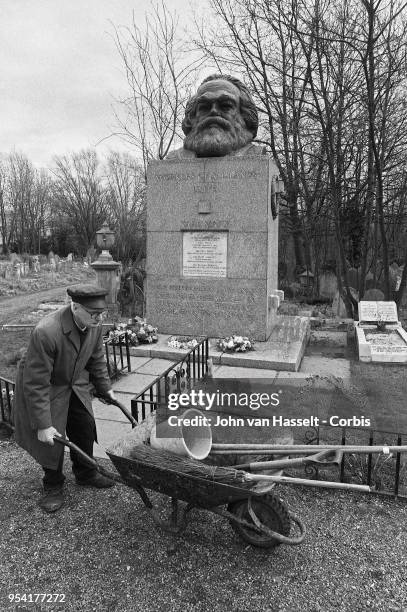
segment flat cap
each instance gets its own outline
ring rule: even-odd
[[[72,301],[81,304],[86,307],[103,310],[107,308],[105,297],[108,293],[108,291],[102,287],[90,284],[81,284],[67,289],[68,294],[72,299]]]

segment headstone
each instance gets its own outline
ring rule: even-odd
[[[40,261],[38,256],[37,255],[32,257],[32,268],[35,273],[41,272],[40,271]]]
[[[359,290],[359,270],[356,268],[350,268],[347,274],[349,285],[350,286],[354,287],[358,292]]]
[[[96,260],[97,252],[94,246],[92,244],[88,249],[86,255],[86,262],[89,264]]]
[[[319,281],[319,294],[323,297],[333,299],[337,291],[337,280],[336,275],[331,271],[325,271],[320,274]]]
[[[267,156],[256,157],[231,157],[158,161],[150,163],[148,171],[147,240],[147,319],[163,333],[196,335],[223,336],[239,333],[264,341],[270,334],[275,311],[267,298],[277,289],[278,237],[278,221],[272,219],[270,203],[270,183],[278,174],[276,166]]]
[[[16,262],[20,263],[22,260],[20,256],[16,253],[10,253],[9,259],[12,264],[13,264]]]
[[[359,322],[374,323],[380,320],[389,323],[398,323],[398,318],[397,307],[395,302],[377,301],[369,301],[361,300],[358,305]]]
[[[21,263],[17,261],[15,261],[13,265],[13,275],[15,279],[20,279],[21,277]]]
[[[332,310],[334,315],[340,318],[347,318],[348,316],[346,308],[344,301],[338,291],[337,291],[333,300],[332,306]],[[357,291],[353,287],[349,287],[350,291],[355,300],[359,299]]]
[[[384,299],[384,293],[379,289],[373,288],[369,288],[365,293],[363,297],[363,301],[383,301]]]
[[[396,262],[393,262],[389,267],[390,287],[391,291],[397,291],[401,280],[402,271],[401,269]]]
[[[359,321],[355,325],[356,336],[358,345],[359,359],[366,362],[399,363],[407,363],[407,333],[402,327],[398,319],[397,308],[395,302],[373,301],[361,301],[358,306],[359,316]]]
[[[13,266],[10,262],[8,266],[6,266],[4,273],[4,278],[7,280],[11,280],[9,279],[13,278]]]

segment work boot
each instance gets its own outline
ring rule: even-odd
[[[63,505],[65,500],[62,486],[57,487],[45,488],[43,494],[38,503],[41,509],[48,513],[52,513],[58,511]]]
[[[103,488],[108,488],[114,486],[115,482],[111,479],[100,474],[101,473],[97,473],[92,476],[86,479],[76,479],[77,484],[81,486],[93,487],[98,489]]]

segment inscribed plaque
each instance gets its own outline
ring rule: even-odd
[[[358,306],[359,312],[359,320],[366,322],[375,322],[380,319],[389,323],[397,323],[398,321],[397,308],[395,302],[373,301],[361,301]]]
[[[182,275],[185,277],[227,277],[227,232],[183,231],[183,262]]]

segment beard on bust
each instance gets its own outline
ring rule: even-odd
[[[243,119],[240,115],[234,124],[219,116],[208,117],[193,125],[192,129],[186,136],[184,142],[184,148],[195,152],[198,157],[224,156],[243,147],[251,141],[253,137],[252,133],[247,129]]]

